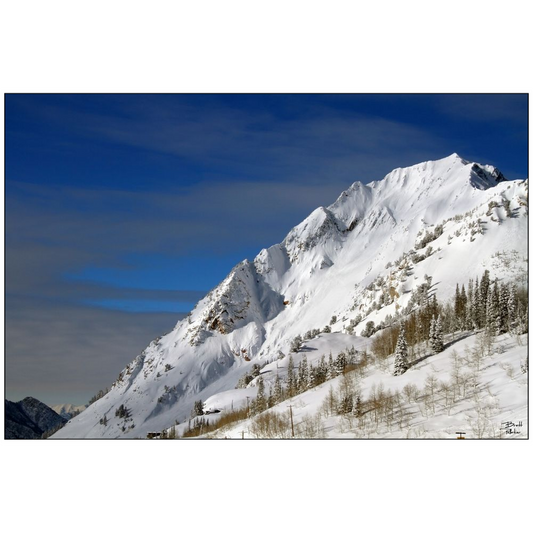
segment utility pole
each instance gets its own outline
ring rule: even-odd
[[[292,405],[289,405],[290,414],[291,424],[291,431],[292,437],[293,439],[295,435],[294,432],[293,416],[292,409]]]

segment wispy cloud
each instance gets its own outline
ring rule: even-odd
[[[11,303],[6,316],[6,397],[16,401],[30,394],[50,404],[68,402],[85,403],[95,392],[110,385],[119,372],[154,338],[171,329],[182,315],[150,313],[129,314],[111,310],[87,308],[75,305],[45,301],[30,297],[25,299],[19,298]]]
[[[252,180],[321,182],[325,180],[345,183],[353,180],[354,172],[358,172],[358,179],[378,179],[391,168],[445,155],[456,148],[433,132],[404,121],[398,121],[326,105],[324,101],[311,101],[291,95],[280,96],[271,108],[266,101],[262,107],[240,107],[208,95],[181,97],[103,97],[108,106],[112,103],[113,112],[104,113],[74,105],[76,98],[72,98],[73,106],[55,104],[41,105],[34,111],[52,124],[58,123],[89,146],[93,143],[139,149],[139,156],[149,154],[165,154],[199,165],[204,176],[216,174],[218,179],[236,177]],[[284,116],[280,117],[280,101],[285,103]],[[62,139],[58,150],[65,150]]]

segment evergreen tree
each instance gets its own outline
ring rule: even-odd
[[[342,350],[337,356],[334,363],[335,367],[335,371],[337,375],[339,375],[343,373],[347,363],[346,355]]]
[[[501,331],[506,332],[509,330],[508,325],[509,321],[508,320],[508,307],[509,293],[509,289],[508,285],[504,283],[500,288],[499,301],[500,312],[501,324]]]
[[[324,383],[327,379],[327,368],[328,368],[325,357],[326,356],[322,355],[318,366],[317,373],[317,384],[319,384]]]
[[[116,410],[114,415],[120,418],[128,418],[130,415],[130,410],[127,408],[125,408],[124,404],[121,404]]]
[[[460,296],[461,308],[461,313],[460,317],[461,329],[463,330],[467,329],[466,319],[467,317],[467,303],[468,301],[467,296],[464,285],[463,283],[461,290]]]
[[[517,298],[516,318],[515,322],[514,331],[518,334],[523,334],[528,332],[528,306],[523,304],[521,299]]]
[[[483,318],[485,314],[485,310],[482,305],[482,303],[479,285],[478,278],[476,277],[475,287],[474,292],[473,315],[474,328],[477,329],[481,328],[484,324]]]
[[[336,375],[336,371],[334,363],[332,356],[332,353],[330,352],[327,365],[327,369],[326,380],[330,380],[334,378]]]
[[[372,336],[376,331],[375,324],[373,321],[368,321],[366,324],[365,329],[361,332],[361,336],[368,337]]]
[[[295,395],[296,389],[296,378],[294,370],[294,363],[292,355],[289,356],[287,379],[287,394],[289,398]]]
[[[489,271],[485,270],[480,282],[479,287],[479,311],[480,315],[479,317],[481,322],[479,327],[486,327],[486,320],[487,312],[486,314],[487,305],[487,301],[489,296],[490,286],[490,278]]]
[[[441,319],[439,314],[436,320],[432,318],[432,335],[430,339],[430,345],[433,353],[440,353],[443,349],[443,337],[442,324]]]
[[[247,373],[246,373],[240,377],[238,382],[235,388],[237,389],[242,388],[246,388],[249,383],[253,380],[252,376]]]
[[[202,416],[204,413],[204,406],[202,400],[197,400],[199,401],[195,401],[193,408],[191,412],[191,417]]]
[[[416,333],[416,338],[418,353],[420,355],[421,346],[424,339],[424,326],[422,317],[420,312],[419,312],[415,314],[415,319],[416,323],[415,327]]]
[[[481,279],[480,284],[480,290],[482,301],[486,303],[486,299],[487,299],[490,286],[490,274],[488,270],[485,270]]]
[[[269,393],[267,403],[268,408],[270,408],[274,406],[275,404],[274,402],[273,387],[270,387],[269,389]]]
[[[274,384],[273,391],[273,398],[274,404],[276,404],[280,403],[283,399],[283,391],[281,381],[278,374],[276,377]]]
[[[253,414],[259,413],[263,411],[267,408],[267,402],[265,394],[265,389],[263,379],[261,376],[258,380],[258,389],[257,394],[255,400],[255,413]]]
[[[432,350],[433,348],[433,346],[435,334],[435,319],[433,316],[431,319],[429,331],[429,343]]]
[[[467,330],[473,329],[473,295],[474,291],[473,290],[473,280],[469,279],[467,296],[466,315],[466,322],[465,326]]]
[[[443,340],[443,330],[442,323],[440,315],[439,315],[436,322],[435,329],[435,347],[437,352],[439,352],[443,351],[444,347]]]
[[[300,350],[303,343],[302,337],[298,334],[293,340],[291,343],[290,350],[291,352],[296,353]]]
[[[514,326],[516,320],[517,310],[517,305],[516,288],[514,284],[509,287],[509,294],[507,302],[507,310],[508,330],[511,331]]]
[[[403,374],[407,370],[408,366],[407,361],[407,345],[405,337],[405,327],[402,322],[400,329],[395,351],[394,374],[395,376]]]
[[[456,323],[458,329],[462,329],[463,325],[463,311],[461,295],[458,284],[456,284],[456,288],[454,302],[454,308]],[[432,326],[433,324],[433,318],[432,320]],[[430,334],[431,337],[431,331]]]
[[[309,366],[307,389],[311,389],[318,385],[318,368],[312,365]]]
[[[307,390],[309,376],[308,378],[308,369],[307,358],[305,354],[304,355],[298,366],[298,392],[301,393]]]
[[[486,330],[492,335],[499,335],[501,332],[501,320],[498,285],[495,279],[492,289],[489,290],[486,306]]]

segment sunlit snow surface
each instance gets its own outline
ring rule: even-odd
[[[356,417],[330,416],[321,415],[320,422],[327,438],[457,438],[457,432],[465,432],[465,438],[528,438],[527,397],[527,375],[520,372],[526,356],[527,335],[517,336],[501,335],[496,340],[493,355],[485,357],[480,364],[479,377],[479,390],[475,395],[471,391],[447,408],[443,394],[437,394],[435,405],[427,411],[423,399],[410,402],[403,399],[402,407],[405,411],[404,427],[400,430],[397,414],[391,428],[381,421],[377,427],[370,416],[363,428]],[[375,366],[367,369],[367,376],[359,381],[362,399],[368,398],[373,385],[392,392],[401,391],[407,384],[416,385],[422,397],[427,376],[434,375],[439,381],[452,382],[453,351],[463,356],[476,348],[476,335],[472,334],[463,339],[452,341],[450,336],[448,347],[441,353],[430,356],[414,366],[401,376],[392,376],[392,358],[388,367],[384,369]],[[275,406],[271,410],[280,413],[288,413],[291,404],[296,437],[304,418],[317,416],[331,388],[337,391],[344,377],[340,376]],[[328,344],[340,349],[345,339],[335,338],[336,334],[329,334],[308,343],[306,353],[309,361],[316,360],[323,353],[328,352]],[[228,428],[223,428],[210,437],[216,438],[243,438],[253,438],[250,428],[251,421],[247,420]],[[215,396],[206,403],[209,409],[231,409],[233,398],[237,407],[238,390]],[[262,375],[266,382],[272,381],[272,375],[278,372],[283,376],[286,368],[276,369],[276,363],[264,367]],[[462,361],[461,373],[467,374],[473,371]],[[180,425],[177,432],[185,430],[185,425]],[[218,415],[208,415],[214,419]]]

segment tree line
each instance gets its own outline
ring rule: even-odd
[[[379,361],[384,361],[393,353],[398,359],[398,366],[395,362],[395,373],[402,373],[401,369],[406,368],[407,360],[420,356],[423,348],[429,348],[434,354],[443,350],[443,334],[454,334],[458,332],[481,330],[492,336],[508,333],[522,334],[527,332],[528,325],[527,292],[511,283],[502,283],[490,278],[490,272],[486,269],[481,279],[469,279],[467,287],[457,285],[453,300],[442,305],[430,291],[430,278],[414,292],[405,318],[397,317],[397,322],[387,327],[382,323],[379,328],[383,331],[372,341],[371,350]]]

